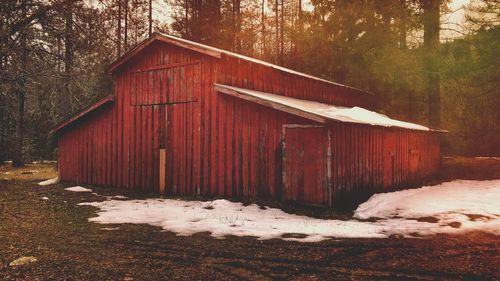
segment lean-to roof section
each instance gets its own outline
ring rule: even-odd
[[[397,127],[407,129],[425,131],[442,131],[440,130],[434,130],[422,125],[393,119],[385,115],[359,107],[343,107],[326,104],[308,100],[299,99],[257,91],[219,84],[214,84],[215,89],[220,93],[236,97],[263,105],[321,123],[325,123],[332,121],[363,124],[367,125],[387,127]]]
[[[100,108],[109,103],[113,103],[114,101],[114,95],[110,95],[91,105],[85,109],[79,112],[68,119],[57,125],[52,129],[49,132],[49,134],[53,134],[56,133],[67,126],[71,124],[93,112]]]

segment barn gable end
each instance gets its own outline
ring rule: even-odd
[[[263,61],[179,38],[159,33],[155,33],[148,39],[125,54],[111,65],[108,69],[111,73],[120,74],[123,69],[129,70],[134,68],[137,61],[141,61],[144,57],[149,58],[154,57],[158,49],[165,49],[175,53],[182,52],[187,56],[185,60],[190,58],[211,61],[219,66],[220,75],[216,77],[218,83],[231,85],[261,91],[269,91],[266,87],[269,83],[273,93],[303,99],[309,99],[320,102],[345,106],[360,106],[374,110],[374,95],[368,92],[289,69]],[[156,61],[150,61],[141,67],[154,69],[161,68],[165,59],[161,58]],[[244,69],[232,69],[225,66],[234,65],[239,68],[252,68],[254,72],[244,73]],[[238,83],[240,75],[247,75],[242,83]],[[255,81],[258,76],[263,76],[262,81]],[[177,57],[182,62],[183,58]],[[311,91],[316,92],[311,95]]]

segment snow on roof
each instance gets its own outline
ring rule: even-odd
[[[308,100],[299,99],[252,90],[218,84],[214,84],[217,90],[226,94],[232,95],[232,92],[236,92],[238,97],[257,102],[257,100],[264,101],[264,105],[271,103],[277,105],[278,109],[294,114],[297,110],[306,114],[305,115],[299,114],[300,116],[321,122],[322,119],[353,123],[387,127],[398,127],[408,129],[426,131],[432,130],[425,126],[408,122],[401,121],[393,119],[385,115],[359,107],[344,107],[331,105]]]

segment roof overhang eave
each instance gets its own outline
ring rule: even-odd
[[[106,104],[115,102],[114,101],[114,97],[113,95],[109,95],[94,104],[93,104],[62,122],[57,125],[54,127],[49,131],[49,135],[52,135],[57,133],[64,128],[82,118],[92,112],[100,108]]]

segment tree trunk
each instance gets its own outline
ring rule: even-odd
[[[122,4],[121,0],[118,0],[118,16],[117,37],[117,49],[118,57],[121,56],[122,52],[122,10]]]
[[[370,50],[375,49],[376,27],[375,23],[376,19],[375,0],[368,0],[368,8],[367,21],[368,29],[367,34],[369,42],[368,45]],[[368,80],[368,90],[371,92],[375,92],[375,84],[374,77],[370,76]],[[342,75],[344,80],[340,83],[344,83],[347,76],[347,69]],[[345,66],[346,60],[343,60],[343,68],[346,69],[347,67]],[[350,46],[348,45],[344,47],[349,50]],[[350,53],[347,49],[345,53]]]
[[[216,46],[227,42],[223,42],[220,40],[221,24],[221,17],[222,19],[221,10],[221,1],[219,0],[210,0],[209,3],[209,8],[210,12],[209,14],[208,21],[207,21],[210,26],[209,33],[209,37],[207,43],[209,43]],[[228,46],[224,44],[223,47],[227,47]]]
[[[128,0],[124,0],[124,46],[126,52],[128,49],[128,5]]]
[[[4,97],[4,86],[3,81],[0,80],[0,165],[3,165],[6,157],[5,137],[4,130],[6,126],[6,124],[4,119],[5,111],[5,105],[6,101]],[[4,59],[2,55],[0,55],[0,76],[4,76]],[[4,29],[3,28],[3,19],[0,19],[0,30]]]
[[[439,53],[440,13],[440,0],[423,0],[423,4],[424,42],[424,46],[426,53],[425,64],[425,68],[427,75],[427,84],[426,91],[428,95],[428,122],[431,127],[441,127],[441,109],[440,86],[439,63]]]
[[[185,32],[185,36],[188,37],[189,33],[189,11],[188,0],[184,0],[184,16]]]
[[[298,0],[298,20],[300,21],[302,18],[302,0]]]
[[[241,43],[241,28],[242,24],[241,9],[241,0],[236,0],[237,5],[236,9],[237,23],[237,35],[236,39],[237,49],[238,52],[241,52],[242,48]]]
[[[407,48],[407,30],[406,21],[408,20],[407,15],[407,10],[406,1],[408,0],[400,0],[400,6],[401,12],[400,10],[399,25],[398,27],[399,31],[399,46],[401,50],[406,50]]]
[[[28,58],[28,54],[26,32],[22,32],[20,36],[20,59],[19,66],[20,70],[18,74],[19,76],[16,82],[15,89],[16,93],[16,97],[15,126],[14,142],[12,154],[12,166],[19,167],[24,165],[23,158],[24,122],[25,101],[26,95],[27,79],[25,78],[27,73]],[[23,17],[26,13],[26,10],[23,10]]]
[[[4,98],[3,87],[0,83],[0,165],[3,165],[6,157],[5,152],[6,148],[5,147],[5,139],[4,132],[5,122],[4,118],[5,110],[5,103]],[[3,68],[3,59],[0,60],[0,66],[1,64]]]
[[[24,128],[24,120],[25,100],[25,96],[24,89],[17,89],[18,93],[17,94],[17,99],[16,118],[15,139],[14,150],[12,158],[12,166],[19,167],[24,165],[22,153],[23,148]],[[20,87],[24,87],[21,84]]]
[[[236,34],[235,36],[236,31],[236,27],[235,12],[235,0],[232,0],[231,13],[231,50],[234,51],[235,51],[236,43],[235,44],[236,38]]]
[[[262,0],[261,19],[261,28],[262,46],[262,50],[261,55],[264,60],[266,57],[266,48],[267,50],[266,42],[266,38],[265,19],[265,0]]]
[[[193,40],[197,42],[200,42],[202,37],[201,30],[201,17],[200,17],[202,6],[201,8],[202,2],[199,0],[193,0],[192,3],[191,20],[190,31],[190,35],[189,39]]]
[[[241,29],[241,0],[233,0],[232,22],[233,26],[233,48],[236,52],[240,52],[241,50],[241,39],[240,35]]]
[[[281,5],[280,22],[280,58],[279,62],[281,66],[282,65],[284,64],[284,0],[281,0],[280,7]]]
[[[375,35],[376,37],[375,23],[376,19],[375,6],[374,0],[369,0],[368,3],[367,19],[368,31],[367,36],[368,34],[369,42],[369,48],[372,49],[375,47]]]
[[[301,66],[302,64],[301,59],[300,61],[301,56],[299,55],[300,51],[300,44],[299,39],[302,35],[303,33],[303,29],[302,8],[302,0],[298,0],[298,7],[296,25],[294,29],[295,30],[295,34],[294,39],[292,42],[293,43],[292,50],[293,56],[292,58],[295,63],[296,66]]]
[[[65,37],[64,41],[65,45],[64,64],[64,94],[59,95],[59,102],[57,108],[58,118],[61,120],[67,117],[68,114],[71,113],[72,81],[72,77],[74,61],[74,45],[73,22],[73,5],[70,1],[66,7],[65,14]]]
[[[408,13],[407,0],[400,0],[399,5],[399,20],[398,24],[399,46],[400,50],[405,51],[407,50],[407,27]],[[406,114],[408,120],[415,121],[414,109],[415,105],[414,104],[414,100],[413,93],[409,86],[408,79],[408,72],[405,70],[402,74],[402,81],[400,91],[402,94],[406,90],[408,106]]]
[[[153,31],[153,27],[152,10],[152,0],[149,0],[149,35],[150,37]]]
[[[275,62],[278,63],[279,63],[280,59],[279,52],[280,48],[279,41],[279,10],[278,1],[280,0],[275,0],[275,33],[276,31],[275,38],[276,42],[275,45],[276,53],[276,57]]]

